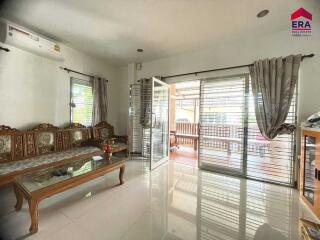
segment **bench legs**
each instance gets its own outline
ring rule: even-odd
[[[120,167],[119,177],[120,183],[121,186],[124,182],[123,177],[125,170],[125,165],[124,165]]]
[[[16,211],[20,211],[22,207],[23,201],[23,197],[24,199],[23,193],[19,189],[14,183],[14,191],[17,201],[15,207]]]

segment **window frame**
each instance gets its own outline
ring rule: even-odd
[[[70,86],[69,101],[69,116],[70,123],[73,123],[73,111],[74,107],[72,107],[72,100],[73,96],[72,92],[73,88],[73,83],[76,83],[84,85],[91,86],[92,90],[92,97],[93,95],[93,81],[92,79],[88,79],[88,80],[75,77],[70,77],[70,83],[69,81]],[[92,118],[91,120],[91,124],[87,126],[84,124],[87,127],[92,126]],[[93,106],[93,101],[92,103],[92,108]],[[82,122],[81,124],[83,124]]]

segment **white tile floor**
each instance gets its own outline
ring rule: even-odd
[[[11,188],[0,189],[0,228],[2,239],[60,239],[105,239],[109,240],[116,239],[137,240],[150,239],[244,239],[298,239],[298,221],[301,216],[315,221],[313,216],[299,199],[298,192],[293,189],[205,172],[171,161],[150,173],[143,162],[128,161],[125,176],[125,185],[118,186],[118,172],[107,175],[45,200],[40,203],[39,214],[39,232],[33,235],[28,234],[30,220],[26,203],[20,212],[14,212],[15,198]]]

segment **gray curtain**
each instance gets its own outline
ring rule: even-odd
[[[255,113],[259,129],[262,135],[269,140],[274,139],[279,134],[294,132],[295,127],[285,123],[290,107],[296,84],[298,77],[298,73],[301,60],[301,55],[291,55],[284,58],[274,58],[255,61],[252,67],[250,67],[250,73],[252,85],[252,89],[255,103]]]
[[[107,80],[103,78],[98,77],[94,77],[92,78],[93,84],[93,107],[92,120],[92,124],[93,126],[97,124],[102,121],[107,121],[107,107],[108,103],[107,98]]]

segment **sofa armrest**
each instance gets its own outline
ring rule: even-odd
[[[99,148],[102,149],[104,140],[102,139],[88,139],[90,140],[86,141],[84,145],[87,146],[94,146]]]
[[[115,140],[119,140],[118,141],[123,143],[128,144],[128,136],[126,135],[114,135],[113,137],[117,139]]]

